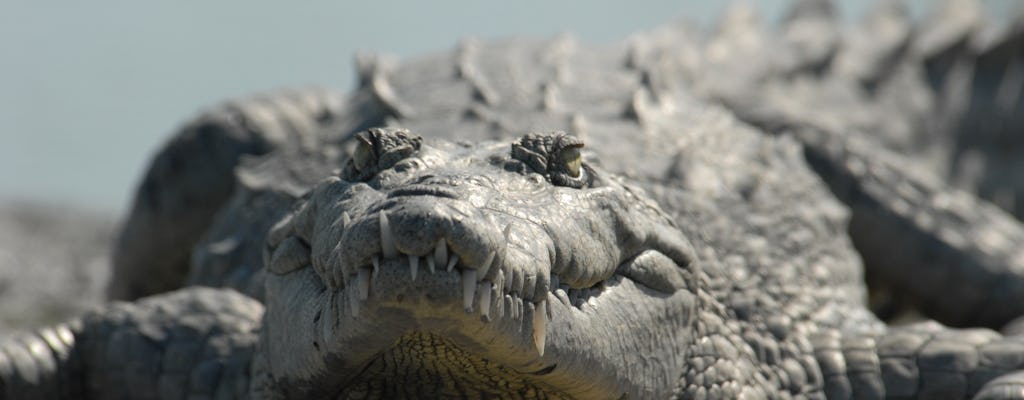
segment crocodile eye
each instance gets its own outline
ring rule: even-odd
[[[403,159],[417,152],[421,148],[422,139],[418,136],[411,134],[408,130],[393,128],[372,128],[366,131],[358,133],[355,137],[356,146],[347,164],[341,174],[342,178],[351,181],[368,181],[381,171],[390,168]]]
[[[572,178],[579,178],[580,176],[582,161],[581,155],[579,150],[581,146],[573,146],[571,147],[567,147],[561,150],[558,155],[558,158],[561,165]]]
[[[543,176],[554,185],[570,187],[579,189],[590,186],[594,183],[587,172],[589,168],[583,163],[580,150],[584,145],[582,140],[562,132],[555,132],[551,134],[527,134],[512,144],[512,158],[518,160]]]
[[[361,135],[357,137],[358,144],[352,155],[352,165],[356,171],[363,171],[369,168],[374,157],[373,146],[367,138]]]

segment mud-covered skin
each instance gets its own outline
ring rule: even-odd
[[[10,339],[0,352],[0,380],[12,399],[67,393],[117,398],[147,391],[121,383],[126,357],[101,350],[130,346],[139,360],[186,360],[173,369],[129,368],[137,382],[166,382],[154,396],[212,395],[260,398],[332,394],[397,397],[464,396],[498,392],[507,397],[578,395],[582,397],[779,398],[964,398],[977,394],[994,398],[1021,393],[1024,340],[985,329],[954,330],[932,323],[888,328],[865,308],[861,256],[870,274],[944,323],[997,327],[1023,312],[1021,225],[1006,214],[951,185],[978,182],[970,158],[995,165],[1013,158],[988,148],[984,138],[1014,141],[1003,133],[953,141],[990,118],[1006,118],[1005,131],[1013,132],[1013,95],[981,96],[993,85],[1012,95],[1019,24],[991,34],[962,0],[918,29],[891,5],[855,31],[839,31],[827,3],[804,0],[776,34],[761,27],[749,9],[735,8],[709,38],[684,25],[669,26],[599,49],[566,38],[463,43],[457,50],[393,64],[374,58],[360,58],[359,89],[345,101],[310,150],[286,146],[239,166],[238,186],[214,221],[193,253],[189,282],[237,288],[264,301],[262,306],[228,290],[190,289],[90,314],[89,321]],[[499,318],[494,299],[486,323],[475,296],[465,312],[463,277],[476,263],[428,273],[429,239],[409,241],[418,261],[417,281],[398,241],[393,252],[381,245],[380,226],[411,233],[400,210],[382,219],[386,193],[422,168],[449,172],[460,161],[485,178],[498,173],[482,154],[512,158],[511,144],[528,132],[567,131],[585,143],[584,161],[659,208],[694,250],[694,284],[678,291],[693,299],[693,308],[676,308],[657,324],[600,324],[577,330],[584,319],[618,316],[628,307],[631,318],[655,318],[660,299],[652,281],[612,276],[598,295],[577,288],[547,293],[543,355],[536,341],[537,284],[519,319],[512,301]],[[335,201],[347,195],[333,191],[365,176],[346,173],[348,154],[358,154],[359,131],[379,125],[401,126],[424,138],[419,149],[442,157],[438,163],[397,171],[398,162],[375,171],[348,217]],[[376,244],[380,249],[356,246],[338,260],[316,251],[317,241]],[[996,186],[1015,185],[1009,169],[985,168],[982,175]],[[362,274],[369,283],[365,300],[350,301],[352,283]],[[244,314],[246,322],[257,318],[266,306],[258,334],[249,323],[215,316]],[[163,331],[183,332],[176,351],[167,346]],[[621,350],[630,343],[644,347],[602,358],[601,349]],[[920,165],[949,167],[950,176],[935,175]],[[480,335],[509,345],[479,347]],[[490,239],[469,249],[502,249]],[[380,253],[376,275],[362,271]],[[1010,106],[986,109],[986,99],[996,99]],[[286,120],[296,116],[279,107],[272,114]],[[470,252],[469,261],[486,260],[485,251]],[[149,279],[144,269],[123,282]],[[194,321],[188,309],[216,320]],[[970,108],[955,94],[971,92]],[[412,385],[388,386],[393,376]],[[444,191],[426,190],[444,204]],[[904,254],[895,261],[878,258],[884,254]],[[479,229],[494,233],[490,217]],[[636,368],[659,372],[636,377]],[[170,175],[187,183],[194,175]],[[187,218],[169,211],[160,218]],[[366,367],[351,375],[352,363]],[[583,358],[588,368],[572,368]]]

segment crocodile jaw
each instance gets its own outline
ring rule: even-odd
[[[417,370],[428,376],[444,377],[437,369],[438,357],[410,355],[409,338],[428,337],[444,341],[465,356],[461,361],[502,380],[534,387],[550,396],[559,395],[582,398],[617,398],[626,393],[632,398],[664,397],[669,394],[657,391],[672,387],[681,374],[686,345],[692,341],[691,331],[679,327],[692,325],[696,308],[695,295],[684,289],[670,295],[654,291],[619,275],[608,280],[606,289],[579,307],[564,303],[552,293],[544,303],[544,336],[543,355],[537,346],[535,306],[528,302],[521,314],[492,305],[489,317],[483,317],[478,309],[467,312],[463,306],[462,280],[457,271],[421,271],[413,281],[408,263],[398,259],[383,262],[371,282],[369,297],[360,301],[358,315],[354,315],[348,289],[336,292],[327,290],[306,298],[283,298],[284,294],[319,286],[317,276],[309,268],[293,272],[302,279],[269,276],[267,284],[268,307],[265,319],[289,320],[288,329],[275,329],[275,323],[264,323],[263,345],[276,362],[269,366],[275,379],[287,381],[291,396],[333,396],[350,391],[367,392],[367,382],[381,381],[404,385],[418,395],[442,394],[435,378],[418,382],[416,375],[395,376],[373,375],[374,367],[399,358],[408,361],[403,370]],[[464,381],[453,384],[478,389],[485,395],[488,389],[466,376],[452,378]],[[636,325],[650,327],[638,338]],[[309,327],[295,330],[295,325]]]

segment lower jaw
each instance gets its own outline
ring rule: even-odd
[[[664,397],[662,392],[638,392],[629,386],[636,381],[647,387],[669,388],[678,377],[675,367],[688,339],[685,332],[649,331],[650,337],[675,336],[673,348],[639,349],[629,329],[665,325],[665,319],[692,319],[692,301],[682,291],[673,296],[653,292],[624,278],[612,279],[605,291],[579,308],[566,304],[550,293],[545,301],[550,317],[546,327],[547,342],[542,355],[531,334],[534,308],[531,303],[518,318],[492,313],[489,319],[463,309],[461,278],[456,271],[421,274],[415,282],[410,280],[406,269],[384,263],[374,281],[367,300],[361,300],[359,316],[352,316],[347,289],[337,292],[326,291],[314,299],[299,299],[292,309],[320,308],[324,317],[313,317],[311,312],[295,323],[309,323],[318,334],[308,333],[305,340],[319,341],[317,352],[301,357],[306,360],[323,359],[318,376],[340,384],[332,390],[321,386],[320,390],[352,397],[479,397],[493,394],[533,397],[617,398],[629,392],[633,398]],[[654,353],[669,354],[662,360],[669,368],[642,369],[653,364],[646,361]],[[275,342],[298,343],[302,341],[282,337]],[[636,303],[637,299],[657,298],[653,303]]]

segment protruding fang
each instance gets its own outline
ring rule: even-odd
[[[443,265],[447,262],[448,258],[447,251],[447,246],[443,238],[438,241],[435,249],[434,256],[434,260],[437,265]]]
[[[379,214],[381,245],[382,253],[385,259],[391,259],[397,257],[398,251],[396,247],[394,238],[386,212],[382,211]]]
[[[463,301],[464,309],[468,312],[472,312],[472,305],[476,287],[476,270],[466,269],[462,271]]]
[[[504,280],[503,278],[504,286],[504,292],[507,293],[511,293],[514,277],[514,276],[511,270],[509,270],[508,273],[504,274]],[[503,272],[505,271],[503,268]]]
[[[485,320],[489,320],[489,316],[491,300],[491,294],[492,284],[487,281],[482,281],[478,286],[477,290],[479,291],[479,303],[481,314],[485,319]]]
[[[348,290],[349,296],[349,302],[351,313],[353,317],[358,317],[360,308],[359,301],[359,295],[356,290],[352,289]]]
[[[446,272],[451,272],[454,267],[458,261],[458,256],[453,254],[448,261],[446,268]]]
[[[506,241],[509,239],[512,227],[512,223],[510,223],[504,228],[503,233],[503,235]]]
[[[347,212],[343,212],[342,217],[342,228],[345,228],[349,226],[351,222],[351,218],[349,214]]]
[[[378,256],[374,256],[372,260],[373,269],[372,271],[373,275],[373,279],[375,282],[378,276],[379,276],[380,264],[380,257]]]
[[[358,297],[359,300],[365,300],[368,298],[370,286],[370,278],[371,270],[368,268],[364,267],[359,269],[357,281]]]
[[[429,255],[424,258],[426,259],[429,272],[432,274],[435,272],[435,257]]]
[[[543,356],[544,352],[546,337],[546,325],[547,321],[546,304],[546,300],[542,300],[541,302],[535,304],[533,315],[533,337],[534,343],[540,356]]]
[[[409,258],[410,272],[412,281],[415,281],[417,276],[419,265],[419,257],[410,255]]]
[[[478,271],[479,269],[478,278],[483,280],[486,276],[492,264],[495,257],[495,252],[491,251],[488,255],[484,262],[479,266]]]

